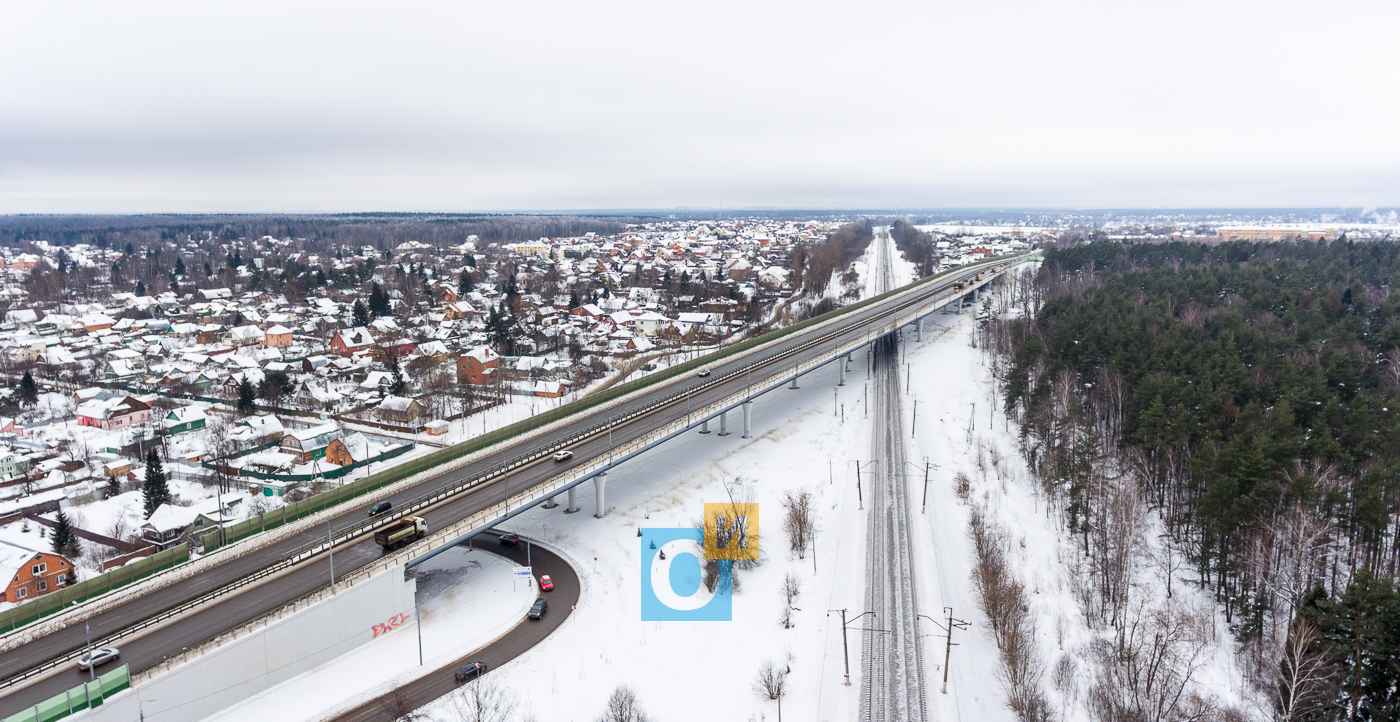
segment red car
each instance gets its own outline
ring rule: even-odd
[[[541,591],[553,591],[554,585],[550,576],[548,575],[542,575],[539,579]]]

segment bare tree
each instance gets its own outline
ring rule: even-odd
[[[1273,674],[1262,680],[1273,692],[1276,718],[1282,722],[1309,719],[1314,711],[1331,697],[1333,682],[1323,646],[1314,627],[1301,617],[1292,625],[1288,638],[1278,656],[1278,665],[1271,667]]]
[[[1102,721],[1137,720],[1144,722],[1171,722],[1204,718],[1213,708],[1213,704],[1193,692],[1194,676],[1203,664],[1208,653],[1210,620],[1205,616],[1173,606],[1150,610],[1144,603],[1134,610],[1115,640],[1099,639],[1092,644],[1091,653],[1099,666],[1097,678],[1089,691],[1088,705],[1094,716]]]
[[[785,514],[783,527],[788,536],[791,550],[796,551],[799,558],[805,558],[805,552],[812,533],[812,521],[814,501],[812,493],[806,490],[787,491],[781,501]]]
[[[776,701],[777,705],[779,722],[781,722],[781,698],[786,694],[788,667],[779,668],[773,661],[768,661],[760,668],[754,683],[754,690],[766,699]]]
[[[610,696],[604,713],[598,718],[598,722],[649,722],[649,718],[641,708],[634,690],[629,685],[619,685]]]
[[[451,698],[450,713],[456,722],[506,722],[516,710],[516,702],[513,696],[487,679],[479,676]]]
[[[785,578],[782,589],[785,599],[785,607],[781,621],[782,621],[784,628],[792,628],[792,612],[796,610],[793,606],[793,602],[800,593],[800,583],[798,577],[792,573],[788,573]]]

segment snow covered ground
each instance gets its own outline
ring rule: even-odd
[[[756,437],[749,441],[691,434],[616,471],[609,480],[610,513],[604,520],[537,509],[510,524],[523,534],[543,535],[581,562],[584,592],[576,618],[541,645],[486,678],[515,698],[521,719],[592,720],[616,685],[631,684],[648,713],[663,720],[776,719],[776,706],[751,691],[758,667],[769,659],[791,670],[784,712],[793,719],[857,720],[859,679],[844,687],[841,629],[831,608],[862,612],[864,523],[849,461],[866,461],[869,428],[861,418],[864,381],[857,358],[847,387],[835,391],[835,368],[804,378],[801,391],[776,392],[756,403]],[[952,479],[960,470],[974,480],[970,498],[988,506],[991,516],[1013,532],[1015,571],[1031,592],[1042,656],[1051,668],[1061,655],[1080,650],[1092,633],[1082,625],[1069,589],[1066,548],[1017,454],[1015,429],[989,404],[989,377],[979,350],[970,347],[971,315],[931,318],[922,343],[910,342],[906,359],[912,365],[903,418],[914,425],[907,454],[916,461],[927,455],[932,463],[926,513],[914,513],[922,613],[939,619],[945,606],[972,626],[955,633],[947,692],[941,695],[944,648],[940,631],[927,622],[926,670],[932,720],[1013,721],[996,676],[997,652],[969,582],[973,554],[967,536],[968,505],[956,496]],[[699,517],[701,503],[726,499],[726,488],[751,494],[763,507],[763,566],[741,574],[731,622],[640,622],[640,558],[636,527],[687,526]],[[817,559],[793,559],[782,533],[779,500],[788,489],[808,489],[817,497]],[[1206,688],[1227,702],[1237,700],[1228,635],[1219,622],[1212,656],[1201,675]],[[791,630],[782,628],[780,584],[789,572],[798,576],[802,589]],[[1048,673],[1043,686],[1068,719],[1088,720],[1081,687],[1072,699],[1053,690]],[[446,698],[423,709],[432,720],[452,721],[453,702]],[[879,627],[878,621],[854,623],[850,635],[855,674],[859,674],[860,627]],[[909,468],[914,509],[922,507],[922,472]],[[591,509],[591,489],[586,486],[580,503]]]
[[[220,722],[299,722],[326,719],[376,697],[492,641],[519,623],[537,595],[533,582],[516,582],[511,572],[514,562],[482,550],[458,548],[439,555],[419,568],[417,584],[424,665],[419,667],[419,630],[410,622],[354,651],[285,682],[261,694],[207,719]]]

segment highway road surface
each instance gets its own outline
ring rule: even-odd
[[[405,716],[411,711],[455,690],[459,686],[454,677],[455,670],[467,662],[483,662],[488,665],[487,678],[507,662],[529,650],[566,621],[580,597],[580,581],[575,570],[561,557],[536,545],[531,553],[534,576],[550,575],[555,585],[554,591],[539,593],[550,603],[544,619],[536,621],[524,619],[508,633],[485,647],[475,650],[456,660],[397,690],[370,701],[335,718],[335,722],[392,722]],[[527,562],[523,536],[520,545],[512,548],[503,548],[491,537],[482,536],[475,539],[478,546],[510,558],[522,566]]]
[[[185,649],[190,648],[329,584],[329,565],[324,554],[237,594],[211,603],[140,636],[121,641],[122,660],[136,674]],[[754,387],[786,378],[796,363],[828,355],[834,346],[863,337],[869,323],[883,321],[916,298],[945,297],[951,285],[986,270],[986,266],[968,267],[920,287],[915,294],[903,294],[846,314],[828,329],[807,329],[784,338],[772,350],[789,350],[834,330],[834,338],[770,365],[753,367],[750,373],[719,380],[725,372],[755,364],[754,359],[721,362],[711,367],[715,378],[680,382],[689,385],[708,384],[691,395],[690,406],[696,409],[745,390],[750,375]],[[686,403],[680,402],[657,409],[574,445],[574,458],[561,463],[544,460],[519,469],[423,512],[432,529],[438,529],[505,500],[506,496],[546,480],[571,467],[608,454],[611,446],[620,446],[660,426],[688,415]],[[137,598],[92,618],[89,623],[94,641],[274,564],[292,551],[326,537],[327,527],[319,527],[237,557],[198,576]],[[576,434],[602,420],[596,411],[526,443],[508,444],[486,458],[407,488],[390,497],[396,506],[496,467],[502,462]],[[0,658],[0,680],[5,680],[84,646],[84,625],[74,625],[9,651]],[[7,716],[82,683],[86,679],[74,668],[20,687],[0,690],[0,717]],[[368,534],[334,549],[336,573],[343,574],[381,557],[382,551]],[[650,390],[606,413],[617,416],[672,394],[682,386],[672,385]],[[354,524],[365,518],[365,505],[351,502],[329,525],[332,529]]]

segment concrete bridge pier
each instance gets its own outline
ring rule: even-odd
[[[839,381],[838,386],[845,386],[846,372],[846,361],[841,359],[838,363],[840,372],[839,375]]]
[[[580,510],[577,504],[576,497],[576,492],[577,486],[568,488],[567,497],[567,505],[564,513],[574,513]]]
[[[708,434],[710,433],[708,425],[708,419],[701,422],[701,430],[698,432],[701,434]]]
[[[922,332],[923,318],[921,317],[915,321],[916,337],[916,342],[922,343]]]
[[[789,386],[790,390],[795,390],[799,389],[798,382],[798,376],[795,369],[794,373],[790,387]]]
[[[551,509],[555,508],[559,505],[558,500],[560,495],[556,495],[548,498],[541,506],[542,508]]]
[[[595,518],[602,518],[606,513],[605,493],[608,473],[604,472],[593,477],[595,489]]]
[[[720,430],[717,436],[726,436],[731,434],[727,430],[727,411],[721,413],[720,418]]]
[[[743,416],[743,433],[741,438],[746,439],[751,438],[751,400],[747,400],[742,404]]]

